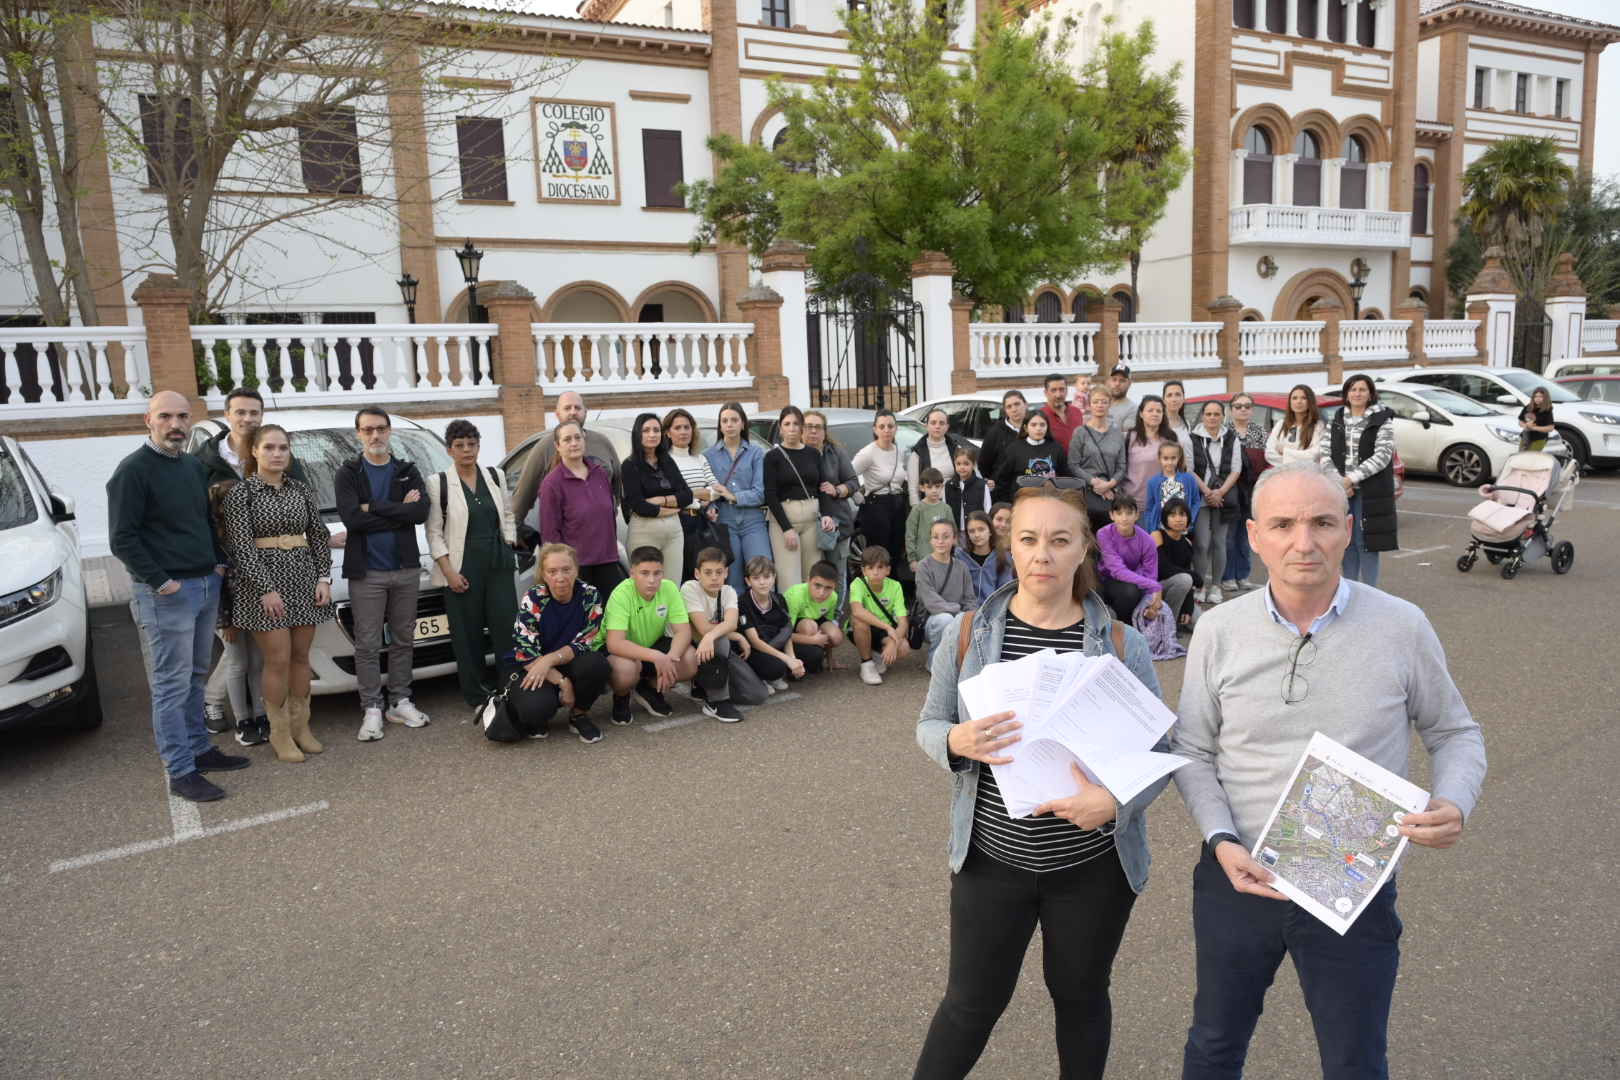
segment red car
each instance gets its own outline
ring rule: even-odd
[[[1287,408],[1288,392],[1248,392],[1248,396],[1254,400],[1255,408],[1251,421],[1269,433],[1283,416]],[[1218,393],[1188,398],[1183,407],[1183,418],[1190,429],[1198,427],[1203,404],[1209,401],[1219,401],[1229,409],[1233,393]],[[1337,393],[1318,392],[1316,400],[1325,421],[1331,417],[1332,413],[1342,402]],[[1397,453],[1394,458],[1396,485],[1395,498],[1400,498],[1404,493],[1406,472],[1404,463]]]
[[[1610,374],[1587,374],[1562,377],[1555,380],[1559,384],[1568,387],[1570,391],[1585,400],[1620,404],[1620,375]]]

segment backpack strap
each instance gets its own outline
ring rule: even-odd
[[[439,505],[441,512],[441,518],[448,519],[447,505],[448,497],[447,493],[449,485],[448,480],[448,471],[444,471],[439,473],[437,477],[439,481]]]

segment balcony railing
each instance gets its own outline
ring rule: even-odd
[[[1126,323],[1119,326],[1119,354],[1121,362],[1131,367],[1134,374],[1145,370],[1217,368],[1221,366],[1218,341],[1221,324],[1216,322],[1185,322],[1181,323]]]
[[[970,326],[970,355],[973,368],[980,375],[990,377],[1019,375],[1028,372],[1033,379],[1047,369],[1067,374],[1079,369],[1075,365],[1094,365],[1093,340],[1100,327],[1094,323],[975,323]]]
[[[1410,320],[1356,320],[1340,322],[1340,354],[1346,362],[1357,361],[1394,360],[1410,358],[1408,334],[1411,324]]]
[[[1406,248],[1410,243],[1410,213],[1307,206],[1256,204],[1233,207],[1229,212],[1229,244],[1236,245],[1352,246],[1366,248]]]
[[[1620,342],[1617,342],[1617,332],[1620,332],[1620,320],[1600,320],[1586,319],[1583,325],[1581,339],[1581,354],[1610,353],[1620,351]]]
[[[753,379],[747,349],[754,328],[751,323],[582,323],[578,324],[536,323],[532,325],[539,361],[539,384],[549,395],[569,390],[585,393],[617,393],[696,388],[752,387]]]
[[[1239,324],[1240,356],[1245,366],[1259,366],[1318,363],[1322,359],[1321,334],[1325,324],[1319,321],[1279,321],[1275,322],[1244,322]]]
[[[1427,320],[1424,324],[1424,340],[1423,351],[1426,358],[1431,359],[1451,357],[1476,357],[1476,333],[1480,321],[1468,319],[1448,320]]]
[[[25,407],[30,418],[117,412],[141,412],[151,391],[144,328],[139,326],[103,327],[0,328],[0,411],[20,413]]]

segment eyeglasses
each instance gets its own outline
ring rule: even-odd
[[[1254,405],[1245,403],[1236,403],[1232,405],[1232,409],[1252,409]]]
[[[1289,670],[1282,681],[1282,700],[1285,705],[1291,705],[1303,702],[1308,695],[1309,685],[1304,675],[1298,670],[1302,667],[1309,667],[1316,658],[1317,648],[1312,634],[1306,633],[1291,649]]]
[[[359,433],[363,435],[373,435],[386,433],[391,430],[389,425],[381,426],[363,426],[358,429]]]

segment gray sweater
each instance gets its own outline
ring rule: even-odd
[[[921,558],[915,574],[915,580],[918,602],[926,614],[955,614],[976,608],[979,604],[971,572],[954,558],[950,562],[942,564],[930,554]]]
[[[1126,476],[1128,460],[1124,429],[1116,423],[1105,432],[1099,433],[1084,425],[1075,430],[1067,449],[1070,468],[1075,477],[1088,483],[1095,478],[1122,482]]]
[[[1175,781],[1203,836],[1230,831],[1252,848],[1312,733],[1318,731],[1399,775],[1407,777],[1412,728],[1416,730],[1432,760],[1432,794],[1452,801],[1467,817],[1476,802],[1487,769],[1483,736],[1449,674],[1442,646],[1420,608],[1363,584],[1353,583],[1343,612],[1313,637],[1316,658],[1298,672],[1309,684],[1303,703],[1283,705],[1282,687],[1297,634],[1272,620],[1260,589],[1211,610],[1199,620],[1187,661],[1178,719],[1171,736],[1171,751],[1192,761],[1175,773]]]

